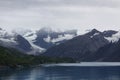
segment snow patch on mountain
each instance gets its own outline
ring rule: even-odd
[[[9,39],[0,38],[1,41],[7,42],[16,43],[16,42],[13,38]]]
[[[99,35],[101,33],[94,33],[93,36],[89,36],[92,38],[95,36]]]
[[[32,51],[28,52],[28,54],[32,54],[37,55],[36,53],[41,53],[45,51],[45,49],[38,46],[33,43],[34,42],[28,41],[31,45],[32,47]]]
[[[23,36],[29,41],[34,42],[37,37],[36,33],[32,32],[34,33],[30,32],[28,33],[27,33]]]
[[[27,41],[28,39],[28,41],[32,47],[32,51],[28,53],[30,54],[36,53],[38,53],[36,52],[41,53],[45,51],[45,49],[40,47],[41,46],[38,46],[33,43],[37,37],[36,32],[32,31],[34,32],[31,31],[27,32],[24,36],[24,37]],[[36,55],[37,54],[35,54],[35,55]]]
[[[60,41],[67,40],[69,40],[73,38],[74,36],[75,38],[75,35],[67,34],[63,35],[58,35],[58,38],[55,38],[51,39],[51,38],[48,34],[48,37],[43,39],[45,40],[44,41],[48,43],[52,42],[50,43],[56,43]]]
[[[48,43],[52,42],[51,41],[51,38],[48,34],[47,38],[44,38],[43,40]]]
[[[113,42],[118,42],[118,41],[120,38],[120,30],[118,33],[114,34],[110,37],[103,37],[106,39],[110,42],[115,43]]]
[[[65,40],[69,40],[73,38],[74,37],[76,36],[74,35],[66,34],[63,36],[64,35],[59,35],[58,38],[52,39],[51,43],[52,42],[54,43]]]

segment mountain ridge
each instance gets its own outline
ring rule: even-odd
[[[66,42],[59,45],[53,47],[47,50],[43,55],[49,56],[52,57],[59,57],[57,56],[62,57],[72,57],[74,59],[81,61],[86,57],[90,55],[92,55],[92,53],[96,52],[98,49],[110,43],[111,42],[107,39],[105,38],[107,37],[111,37],[119,32],[115,31],[112,31],[112,30],[101,32],[95,29],[94,29],[89,32],[83,35],[79,35],[79,36],[72,38],[74,39],[69,40]]]

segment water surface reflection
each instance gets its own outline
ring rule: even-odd
[[[57,67],[53,66],[55,67],[39,67],[26,69],[18,70],[12,70],[0,73],[0,80],[120,80],[120,67],[83,67],[67,66],[55,66]]]

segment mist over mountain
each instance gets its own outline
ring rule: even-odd
[[[18,32],[14,31],[10,33],[5,30],[1,28],[0,31],[0,44],[6,47],[11,47],[19,49],[21,51],[25,52],[29,54],[33,54],[37,55],[42,53],[47,49],[55,45],[57,45],[66,41],[73,38],[73,37],[77,36],[77,30],[73,30],[61,31],[52,30],[51,28],[42,28],[39,30],[27,30],[20,32]]]
[[[77,36],[77,30],[71,30],[60,32],[52,31],[54,30],[50,29],[43,28],[39,30],[39,32],[38,30],[36,34],[37,36],[34,43],[35,44],[42,47],[47,49],[54,45],[56,45],[64,42],[68,40],[73,38],[73,37]]]

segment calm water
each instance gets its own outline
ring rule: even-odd
[[[0,72],[0,80],[120,80],[120,67],[114,67],[116,66],[108,67],[109,66],[100,67],[96,66],[96,67],[91,66],[87,67],[79,66],[54,66],[50,67],[50,66],[48,67],[39,67],[26,69],[16,70],[5,70]]]

